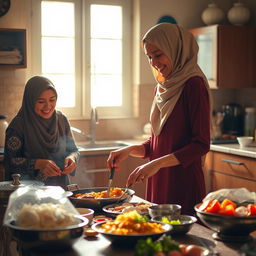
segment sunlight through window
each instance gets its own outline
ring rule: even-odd
[[[91,5],[91,101],[93,106],[122,106],[122,38],[122,9],[120,6],[100,5]],[[99,22],[99,20],[103,21],[105,22]]]
[[[41,29],[42,67],[42,74],[52,80],[56,87],[58,94],[58,98],[57,107],[75,107],[75,37],[74,14],[74,4],[66,2],[58,2],[42,1],[41,12]]]

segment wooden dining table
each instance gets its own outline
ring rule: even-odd
[[[47,255],[45,252],[40,252],[30,251],[26,253],[26,256],[40,256],[44,255],[55,256],[133,256],[135,251],[134,246],[126,246],[125,244],[119,245],[114,244],[105,238],[99,233],[96,237],[83,237],[72,246],[73,247],[64,251],[56,252],[47,251]],[[213,238],[214,231],[211,230],[203,225],[199,223],[195,223],[192,227],[190,231],[185,235],[179,236],[172,236],[173,240],[179,243],[188,244],[194,244],[206,248],[213,253],[208,256],[214,256],[218,255],[223,256],[242,256],[240,249],[246,242],[239,242],[233,243],[220,241]],[[134,195],[131,202],[137,202],[146,201]],[[256,234],[252,233],[252,240],[249,242],[256,242]]]

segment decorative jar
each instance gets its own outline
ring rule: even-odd
[[[221,9],[213,2],[209,4],[208,5],[208,6],[203,12],[201,17],[203,21],[206,25],[220,24],[223,20],[225,16],[225,15],[222,9]]]
[[[240,2],[236,2],[238,3],[234,3],[233,7],[228,11],[228,19],[231,24],[238,25],[242,25],[248,22],[250,17],[250,12],[248,8],[242,3]]]

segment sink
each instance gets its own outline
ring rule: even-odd
[[[120,141],[99,141],[94,143],[78,142],[77,144],[79,151],[83,151],[106,150],[113,150],[119,148],[124,147],[129,145],[129,143],[127,143]]]

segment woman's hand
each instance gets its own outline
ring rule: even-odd
[[[150,162],[137,167],[129,176],[127,181],[126,186],[129,187],[133,185],[134,183],[143,182],[144,182],[150,177],[157,173],[161,167],[157,161],[152,161]]]
[[[63,170],[62,174],[69,174],[73,172],[76,167],[76,161],[75,157],[71,155],[71,156],[66,157],[64,161],[64,165],[65,169]]]
[[[174,154],[169,154],[162,157],[158,158],[138,167],[130,174],[127,181],[126,186],[130,187],[132,185],[137,182],[145,182],[147,178],[151,177],[152,176],[158,172],[161,168],[179,165],[180,163],[178,159],[176,158]]]
[[[58,167],[54,161],[46,159],[37,159],[35,163],[35,169],[39,169],[45,177],[58,176],[60,176],[62,172],[60,168]]]
[[[129,156],[131,151],[132,151],[132,146],[128,146],[114,151],[111,151],[109,156],[107,160],[107,165],[110,170],[113,167],[117,168],[115,169],[120,169],[120,162],[124,160]]]

